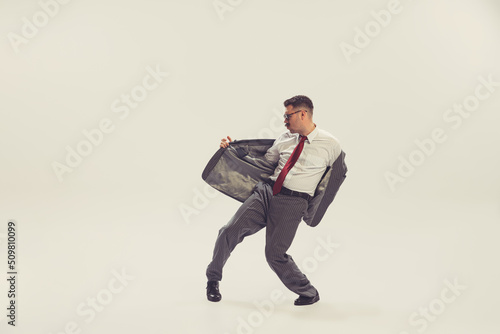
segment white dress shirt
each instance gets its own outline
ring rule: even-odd
[[[306,193],[313,196],[318,183],[327,167],[332,165],[342,151],[338,140],[325,130],[320,129],[316,126],[314,130],[308,135],[301,153],[296,163],[288,173],[283,183],[283,186],[292,190]],[[272,163],[278,162],[278,165],[270,179],[275,181],[297,145],[300,139],[298,134],[287,131],[278,137],[266,153],[265,158]]]

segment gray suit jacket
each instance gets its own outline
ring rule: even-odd
[[[267,181],[274,172],[277,165],[269,163],[264,157],[265,153],[274,143],[274,139],[251,139],[231,142],[227,148],[220,148],[209,161],[202,174],[202,178],[212,187],[242,203],[251,195],[256,184],[261,181]],[[345,154],[343,150],[332,166],[328,167],[317,186],[314,196],[309,202],[308,210],[303,219],[310,227],[318,225],[335,196],[346,176],[347,168],[344,160]]]

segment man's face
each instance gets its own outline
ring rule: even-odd
[[[297,133],[302,126],[302,121],[301,116],[303,112],[302,111],[298,112],[301,109],[296,109],[292,106],[290,105],[286,107],[285,115],[286,114],[290,115],[289,119],[284,118],[284,122],[287,129],[292,133]]]

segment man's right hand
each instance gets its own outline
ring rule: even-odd
[[[232,142],[232,140],[230,136],[227,136],[227,140],[226,138],[221,139],[220,148],[224,148],[228,147],[230,142]]]

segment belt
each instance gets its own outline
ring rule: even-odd
[[[305,199],[308,201],[313,197],[308,194],[303,192],[294,191],[282,186],[280,193],[285,195],[292,196],[300,197]],[[269,179],[266,183],[270,184],[272,188],[276,182]]]

